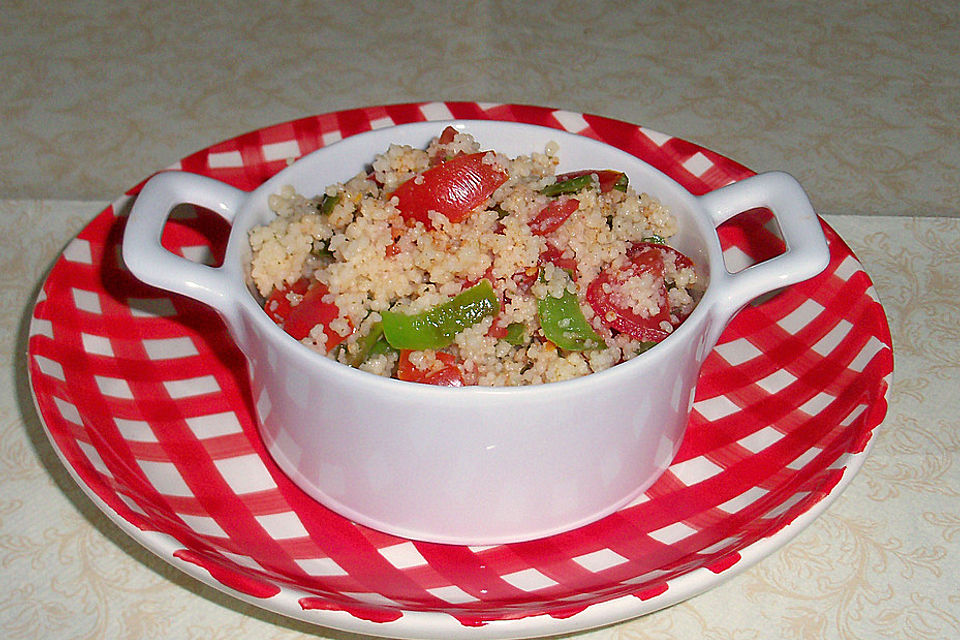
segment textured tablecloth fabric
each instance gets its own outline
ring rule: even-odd
[[[825,3],[793,0],[677,0],[566,2],[475,1],[230,2],[199,0],[189,2],[77,0],[43,2],[0,2],[0,198],[109,199],[152,172],[212,143],[283,121],[349,108],[420,101],[472,101],[537,105],[616,118],[689,140],[732,158],[757,171],[777,169],[793,173],[806,186],[819,212],[870,215],[960,215],[960,11],[957,0],[838,0]]]
[[[634,620],[577,635],[585,639],[708,638],[742,640],[766,638],[829,639],[882,638],[942,639],[960,636],[960,462],[960,400],[960,280],[960,219],[829,216],[825,217],[853,249],[874,281],[889,318],[895,353],[894,382],[888,416],[877,432],[872,454],[845,493],[795,540],[748,571],[686,602]],[[106,203],[44,200],[0,200],[0,235],[6,319],[0,332],[0,347],[8,364],[0,381],[0,529],[0,628],[5,638],[123,638],[284,639],[319,637],[342,640],[354,636],[290,620],[242,603],[178,572],[127,537],[84,496],[57,459],[31,403],[24,356],[30,311],[47,269],[69,239],[100,211]]]

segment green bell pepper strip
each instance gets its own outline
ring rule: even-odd
[[[425,350],[429,349],[438,350],[450,345],[458,333],[480,321],[485,317],[499,313],[499,300],[489,280],[483,279],[477,284],[448,301],[419,314],[409,315],[388,311],[381,312],[384,335],[390,346],[396,349]]]
[[[339,204],[342,198],[342,194],[339,193],[334,196],[324,194],[317,206],[318,213],[322,215],[329,215],[337,204]]]
[[[629,177],[625,174],[621,174],[617,180],[614,184],[612,188],[622,192],[626,192],[629,184]]]
[[[385,339],[382,323],[378,322],[372,326],[368,334],[358,339],[358,349],[356,353],[348,357],[348,364],[354,367],[358,367],[375,355],[379,355],[388,353],[394,350]]]
[[[387,341],[385,337],[382,334],[374,343],[367,353],[364,361],[378,355],[384,355],[390,353],[395,353],[396,351]]]
[[[316,257],[333,257],[333,252],[329,248],[329,240],[315,240],[311,250],[311,254]]]
[[[544,195],[551,196],[576,193],[583,189],[592,185],[593,181],[592,173],[571,178],[554,183],[543,188],[540,192]]]
[[[506,328],[506,333],[502,339],[509,344],[516,346],[522,345],[526,339],[526,328],[524,324],[519,322],[509,324]]]
[[[658,344],[658,342],[652,341],[643,341],[639,343],[636,355],[642,354],[652,348]]]
[[[329,215],[337,204],[341,202],[343,195],[339,193],[333,197],[324,193],[319,202],[315,204],[318,214],[325,216]],[[311,250],[311,254],[317,257],[332,257],[333,255],[329,248],[329,240],[315,240]]]
[[[549,295],[537,301],[539,318],[542,331],[546,338],[562,349],[572,351],[581,351],[605,348],[606,344],[587,321],[584,316],[577,297],[575,293],[565,290],[561,298],[556,298]]]

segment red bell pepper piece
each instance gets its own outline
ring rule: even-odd
[[[484,161],[485,152],[457,156],[431,168],[400,185],[392,195],[398,199],[398,209],[405,219],[422,221],[428,228],[432,228],[428,213],[435,210],[444,215],[452,222],[460,222],[471,212],[484,203],[496,189],[506,181],[508,176],[496,166]]]

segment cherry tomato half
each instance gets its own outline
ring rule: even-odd
[[[648,342],[659,342],[669,335],[670,331],[664,329],[661,323],[666,322],[671,325],[667,293],[664,278],[664,268],[662,254],[658,246],[643,246],[629,252],[630,265],[620,270],[607,269],[588,285],[586,296],[587,302],[605,325],[615,330],[626,334],[639,341]],[[617,301],[619,290],[631,277],[645,273],[652,274],[661,303],[656,313],[646,316],[636,313],[629,307]]]

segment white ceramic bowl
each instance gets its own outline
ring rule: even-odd
[[[405,538],[455,544],[488,544],[521,541],[559,533],[601,518],[636,498],[667,468],[679,447],[688,420],[700,367],[733,314],[755,297],[817,275],[828,263],[828,250],[820,224],[799,184],[785,173],[762,173],[697,198],[659,171],[627,153],[588,138],[545,127],[508,122],[463,120],[400,125],[356,135],[305,156],[250,193],[213,180],[182,172],[163,172],[147,182],[133,207],[124,237],[123,257],[130,270],[145,282],[207,303],[221,315],[247,360],[263,441],[280,467],[308,494],[335,511],[362,524]],[[421,147],[450,124],[473,134],[484,146],[513,156],[541,150],[550,140],[560,143],[560,172],[585,168],[613,168],[627,172],[631,185],[660,199],[678,218],[680,230],[670,243],[691,257],[709,285],[695,310],[675,332],[653,349],[624,364],[571,381],[518,388],[443,388],[382,378],[334,362],[296,342],[269,319],[250,290],[246,275],[249,261],[248,230],[273,218],[266,199],[288,183],[307,196],[356,175],[393,142]],[[184,202],[215,210],[233,225],[222,267],[199,265],[163,249],[159,240],[170,210]],[[715,227],[738,213],[760,206],[772,209],[788,249],[781,255],[731,275],[724,264]]]

